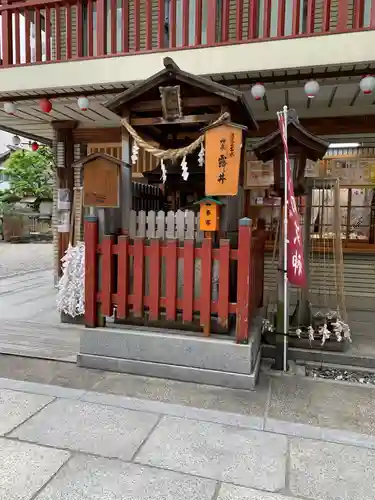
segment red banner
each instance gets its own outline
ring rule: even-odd
[[[278,116],[279,126],[283,141],[286,163],[285,173],[287,186],[287,214],[288,220],[287,243],[287,275],[289,283],[298,287],[306,287],[306,279],[304,259],[304,253],[302,235],[299,215],[294,194],[294,190],[292,174],[289,160],[285,120],[284,116],[281,112]]]

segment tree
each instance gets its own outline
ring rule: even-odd
[[[41,145],[36,152],[20,149],[14,152],[5,163],[3,172],[8,176],[10,187],[9,192],[13,195],[20,197],[31,196],[36,198],[36,205],[39,205],[41,199],[46,198],[52,198],[53,188],[53,154],[50,148]]]

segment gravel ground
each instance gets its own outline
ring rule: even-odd
[[[11,244],[10,243],[0,242],[0,278],[4,278],[8,276],[25,273],[38,270],[52,269],[53,265],[53,260],[52,243],[46,243]]]
[[[370,372],[356,371],[352,371],[343,369],[333,368],[310,368],[306,367],[306,376],[316,378],[320,378],[332,380],[344,381],[357,383],[362,384],[371,385],[375,385],[375,373]]]

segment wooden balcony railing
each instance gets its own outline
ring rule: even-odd
[[[24,1],[0,0],[1,30],[0,66],[5,67],[35,63],[52,62],[172,49],[250,42],[375,29],[375,0],[28,0]]]

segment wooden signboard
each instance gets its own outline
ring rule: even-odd
[[[239,174],[241,161],[242,141],[244,128],[228,122],[211,128],[207,128],[205,132],[205,192],[206,196],[235,196],[238,192]]]
[[[118,160],[111,157],[97,156],[83,163],[83,205],[89,207],[112,208],[119,207],[120,173],[120,166]]]

